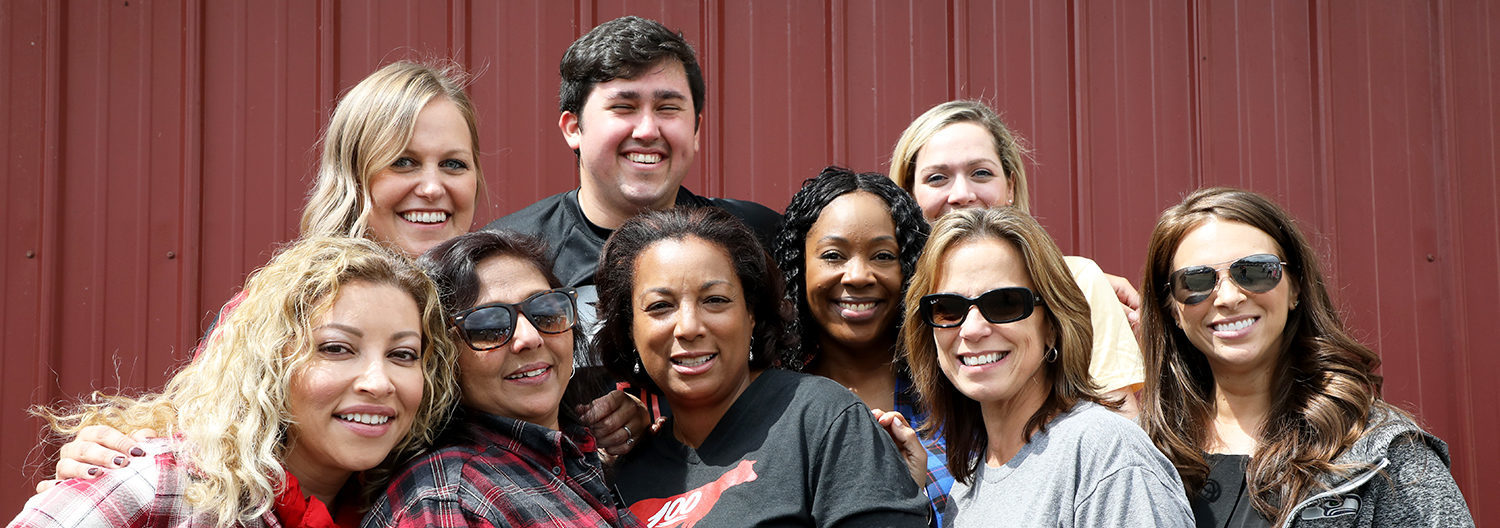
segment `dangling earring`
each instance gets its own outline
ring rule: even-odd
[[[1044,360],[1049,363],[1053,363],[1056,362],[1060,354],[1058,349],[1055,345],[1049,347],[1044,356]]]
[[[748,361],[753,364],[755,360],[755,352],[753,340],[749,350],[749,354]]]
[[[643,365],[638,352],[634,354],[636,357],[633,366],[633,371],[635,375],[640,375],[643,369]]]

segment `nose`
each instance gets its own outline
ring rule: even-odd
[[[989,336],[992,331],[992,324],[987,321],[979,311],[978,306],[970,306],[964,321],[960,326],[960,337],[965,340],[970,341],[975,341],[983,338]]]
[[[704,326],[700,315],[696,306],[683,306],[677,313],[677,320],[674,329],[674,337],[681,340],[690,341],[695,339],[704,335]]]
[[[859,257],[849,259],[846,269],[841,278],[841,283],[847,286],[854,287],[868,286],[874,282],[874,276],[870,266],[866,259]]]
[[[1215,293],[1215,297],[1214,302],[1216,306],[1232,307],[1246,299],[1245,293],[1235,281],[1231,279],[1227,269],[1217,271],[1218,275],[1218,280],[1214,287]]]
[[[370,394],[379,397],[386,396],[394,392],[395,387],[387,371],[388,363],[383,360],[383,355],[377,354],[366,354],[367,359],[363,370],[355,381],[355,389],[359,392]]]
[[[517,317],[516,326],[511,337],[509,344],[512,351],[517,353],[532,349],[539,347],[543,344],[543,338],[540,332],[532,325],[530,319],[522,315]]]
[[[969,182],[967,176],[963,175],[955,175],[953,183],[947,197],[947,203],[952,206],[956,207],[966,207],[977,201],[977,196],[973,184]]]
[[[650,111],[642,112],[640,118],[632,132],[632,138],[638,140],[648,142],[652,141],[660,137],[660,133],[659,124],[656,117]]]
[[[441,179],[442,176],[435,167],[425,167],[417,172],[418,181],[413,191],[415,195],[426,200],[435,200],[441,197],[445,191]]]

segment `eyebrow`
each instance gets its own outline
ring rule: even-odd
[[[671,89],[660,89],[653,92],[652,94],[656,100],[685,100],[686,96],[679,91]],[[619,90],[608,95],[605,99],[622,99],[636,101],[643,99],[642,94],[635,90]]]
[[[970,167],[981,164],[995,164],[992,160],[982,157],[969,159],[956,164],[944,163],[934,163],[918,167],[918,171],[934,169],[941,169],[945,170],[954,166],[963,167]]]
[[[845,237],[837,235],[827,235],[819,239],[819,242],[830,242],[848,243],[849,241]],[[895,237],[890,235],[882,235],[874,238],[872,241],[876,242],[889,241],[895,242]]]
[[[365,335],[363,331],[356,327],[340,323],[329,323],[318,327],[318,329],[331,328],[359,337],[363,338]],[[421,333],[416,331],[408,330],[398,332],[392,336],[394,338],[421,337]]]
[[[699,290],[708,289],[715,286],[729,284],[729,281],[721,279],[715,279],[713,280],[706,281],[699,286]],[[657,293],[669,296],[672,296],[675,292],[669,288],[665,287],[656,287],[645,290],[645,293]]]

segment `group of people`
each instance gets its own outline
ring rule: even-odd
[[[782,215],[752,202],[700,197],[680,186],[693,159],[706,89],[695,53],[682,36],[649,19],[626,17],[601,24],[572,44],[562,59],[559,128],[578,159],[580,185],[468,233],[483,186],[473,108],[455,71],[402,61],[383,67],[349,91],[334,110],[298,240],[285,247],[222,310],[195,357],[158,395],[110,397],[39,411],[59,434],[79,438],[63,447],[57,481],[45,482],[11,526],[1039,526],[1462,526],[1474,523],[1448,469],[1447,446],[1380,397],[1379,357],[1348,335],[1328,294],[1317,257],[1289,214],[1258,193],[1224,188],[1199,189],[1162,213],[1152,236],[1140,296],[1084,257],[1064,256],[1029,210],[1023,146],[991,108],[973,100],[942,103],[915,119],[894,148],[889,175],[829,167],[803,185]],[[1132,303],[1139,303],[1139,336],[1130,323]]]

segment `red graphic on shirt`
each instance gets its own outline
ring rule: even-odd
[[[629,509],[640,519],[646,519],[647,528],[692,528],[713,508],[725,490],[736,485],[756,480],[758,476],[753,469],[754,461],[745,460],[712,482],[698,488],[672,497],[645,499],[632,504]]]

